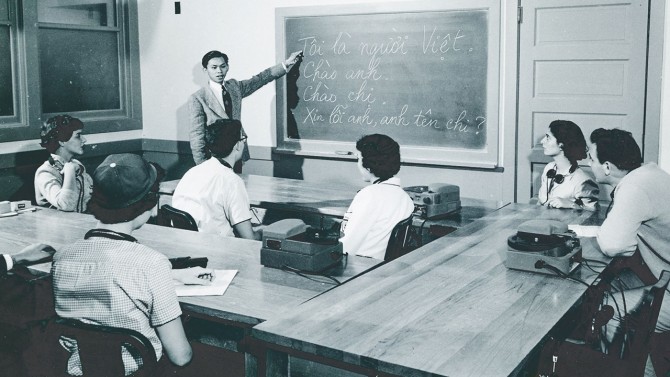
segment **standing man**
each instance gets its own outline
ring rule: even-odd
[[[611,208],[597,235],[597,241],[603,253],[611,257],[631,255],[638,249],[645,263],[654,275],[658,278],[663,270],[670,270],[670,192],[670,175],[653,163],[643,164],[640,149],[630,132],[617,129],[600,129],[594,130],[590,137],[591,143],[589,150],[590,164],[597,181],[614,187]],[[656,332],[666,332],[670,330],[670,294],[666,293],[661,308],[656,326]],[[634,308],[643,296],[644,287],[624,291],[629,308]],[[607,339],[615,333],[617,323],[609,322],[607,332]],[[651,363],[647,362],[646,376],[653,376]]]
[[[265,70],[247,80],[238,81],[234,79],[224,80],[229,69],[229,61],[227,55],[219,51],[213,50],[204,55],[201,62],[204,70],[210,79],[207,85],[190,96],[189,103],[189,110],[191,126],[190,133],[190,144],[195,163],[200,164],[207,159],[205,144],[205,128],[219,119],[232,119],[241,120],[241,100],[250,95],[263,86],[285,75],[299,59],[301,51],[293,52],[287,60]],[[242,162],[249,159],[248,148],[246,144],[242,161],[235,165],[235,172],[241,172]],[[242,131],[244,136],[247,134]]]

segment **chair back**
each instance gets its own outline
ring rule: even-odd
[[[409,231],[412,223],[413,215],[410,215],[409,217],[397,223],[392,230],[387,246],[384,260],[387,262],[395,259],[405,254],[410,251],[408,245]]]
[[[193,231],[198,231],[198,227],[196,222],[192,216],[188,212],[177,209],[167,204],[166,204],[161,207],[159,216],[160,218],[159,225],[188,230]]]
[[[645,292],[639,306],[623,317],[620,327],[626,329],[616,333],[606,353],[594,349],[594,345],[582,341],[575,343],[569,339],[549,339],[544,345],[539,358],[537,375],[553,375],[580,377],[619,377],[640,376],[644,375],[645,365],[655,342],[653,337],[661,306],[670,278],[670,271],[663,271],[659,280]],[[654,362],[658,372],[660,368]]]
[[[141,377],[153,376],[157,366],[155,351],[150,341],[142,334],[134,330],[90,324],[71,319],[55,318],[46,323],[36,325],[34,329],[30,347],[24,353],[23,359],[28,375],[52,376],[53,377],[68,376],[68,361],[71,355],[61,344],[61,337],[76,340],[83,376],[108,377],[125,377],[125,368],[122,356],[122,348],[128,349],[135,359],[141,358],[141,367],[131,375]]]

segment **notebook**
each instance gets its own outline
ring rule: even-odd
[[[232,281],[238,270],[214,270],[214,278],[210,285],[186,285],[179,283],[175,283],[176,292],[178,297],[187,296],[208,296],[223,295]]]

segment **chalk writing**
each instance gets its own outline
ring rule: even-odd
[[[473,149],[485,148],[487,141],[487,98],[488,20],[486,11],[475,10],[464,12],[430,12],[413,14],[409,17],[382,15],[345,15],[334,17],[299,17],[288,20],[286,24],[286,51],[303,50],[304,56],[295,75],[287,74],[287,82],[295,91],[295,99],[287,104],[287,116],[291,117],[301,138],[331,141],[352,141],[366,133],[386,133],[404,145],[427,147],[455,147]]]

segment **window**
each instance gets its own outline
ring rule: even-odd
[[[136,4],[130,0],[0,0],[0,142],[36,138],[42,121],[53,115],[67,113],[85,120],[87,134],[140,128],[140,115],[136,109],[140,109],[139,76],[130,72],[139,72],[136,24],[137,17]]]
[[[12,67],[12,52],[11,33],[14,27],[14,23],[10,19],[8,0],[0,0],[0,117],[5,116],[10,116],[14,115],[14,102],[13,85],[14,81],[12,76],[13,72]]]

